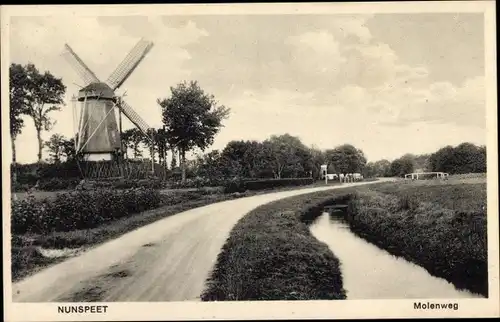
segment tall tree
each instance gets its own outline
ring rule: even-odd
[[[407,154],[391,162],[390,169],[390,175],[393,176],[401,177],[405,175],[413,172],[415,167],[414,159],[414,155]]]
[[[325,152],[314,146],[312,146],[309,150],[309,152],[311,156],[311,162],[310,160],[312,172],[313,177],[318,179],[321,178],[321,165],[326,164],[327,164],[327,162]],[[334,171],[330,171],[330,168],[328,172],[329,173],[334,173]]]
[[[390,174],[390,168],[391,162],[387,160],[384,159],[373,162],[369,162],[366,164],[365,171],[364,175],[367,177],[382,177],[389,176]]]
[[[158,134],[157,130],[153,128],[150,128],[148,132],[148,138],[144,135],[142,135],[142,143],[148,148],[150,155],[151,159],[155,164],[156,160],[156,154],[158,151],[158,146],[157,142]]]
[[[432,171],[440,171],[447,172],[451,174],[470,173],[481,173],[486,172],[486,148],[483,146],[477,146],[471,143],[464,142],[456,147],[447,146],[438,150],[430,156],[429,161],[430,167]]]
[[[177,150],[172,145],[171,150],[172,157],[171,162],[171,168],[172,170],[176,168],[177,168],[178,162],[177,163],[178,155]]]
[[[158,153],[159,162],[166,170],[167,166],[167,158],[169,146],[168,144],[167,137],[165,129],[161,128],[160,128],[155,131],[154,141]]]
[[[66,139],[61,135],[56,133],[51,136],[48,141],[44,143],[44,145],[47,149],[49,152],[49,156],[51,161],[55,163],[60,163],[62,157],[64,153],[64,146]]]
[[[299,138],[286,134],[277,136],[273,135],[268,139],[263,142],[263,147],[265,158],[268,162],[270,168],[275,178],[280,179],[285,176],[290,177],[296,177],[306,172],[305,166],[309,161],[303,161],[308,152],[307,147],[301,142]]]
[[[186,178],[186,171],[185,167],[186,153],[196,147],[203,151],[212,144],[215,136],[219,131],[222,126],[222,120],[228,117],[229,113],[229,109],[222,105],[218,104],[213,95],[206,94],[200,87],[197,82],[193,81],[189,83],[184,82],[177,85],[177,87],[171,87],[172,94],[170,98],[156,100],[162,109],[163,122],[171,145],[176,147],[180,155],[180,163],[183,183]]]
[[[345,144],[335,148],[335,149],[326,151],[327,161],[332,164],[337,172],[342,173],[362,173],[367,161],[365,156],[362,150],[358,149],[353,146],[349,144]]]
[[[42,160],[43,141],[41,136],[42,131],[50,131],[55,123],[50,117],[50,113],[54,111],[59,111],[64,103],[63,98],[66,88],[63,84],[61,79],[54,76],[48,71],[41,74],[35,66],[30,63],[23,67],[25,69],[27,80],[26,90],[27,90],[26,102],[27,114],[33,119],[35,128],[37,133],[38,147],[38,162]]]
[[[198,175],[205,178],[209,180],[210,183],[215,183],[220,182],[224,175],[224,170],[226,169],[225,164],[223,161],[221,153],[217,149],[208,153],[198,157]]]
[[[24,125],[22,115],[27,113],[27,107],[29,102],[28,91],[28,80],[26,70],[21,64],[10,64],[9,73],[9,81],[10,93],[9,97],[10,101],[10,129],[12,152],[12,162],[16,164],[16,150],[15,141],[17,137],[21,132]]]
[[[134,127],[123,132],[122,137],[122,142],[128,145],[126,145],[126,149],[132,149],[133,155],[134,158],[138,158],[142,157],[142,152],[141,145],[143,142],[144,138],[144,134],[138,129]]]

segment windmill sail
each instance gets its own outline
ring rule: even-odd
[[[123,101],[122,101],[120,105],[121,110],[130,121],[137,127],[149,138],[148,131],[150,127],[135,111],[130,105]]]
[[[154,43],[141,39],[129,53],[112,74],[111,74],[106,83],[114,90],[121,86],[147,54],[151,49]]]
[[[79,74],[85,84],[79,92],[78,100],[82,105],[78,130],[77,151],[83,153],[88,160],[97,160],[110,159],[115,151],[121,148],[120,135],[114,109],[116,98],[114,91],[121,86],[151,49],[153,45],[151,42],[141,39],[110,76],[106,83],[102,83],[97,77],[72,49],[69,45],[65,44],[65,50],[63,54],[65,58]],[[146,137],[151,140],[148,134],[150,128],[142,118],[125,101],[117,106],[133,124],[143,132]]]
[[[62,56],[71,64],[85,83],[84,86],[86,86],[90,84],[99,82],[98,78],[78,56],[72,49],[69,45],[65,44],[65,51]]]

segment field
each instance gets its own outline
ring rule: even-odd
[[[322,206],[337,203],[349,203],[346,219],[354,233],[390,253],[404,258],[424,268],[432,275],[444,278],[459,288],[488,296],[486,223],[486,187],[484,175],[467,178],[460,176],[445,181],[433,180],[406,182],[383,183],[303,195],[285,199],[259,207],[240,220],[231,233],[220,255],[203,300],[304,299],[342,298],[341,273],[336,257],[310,235],[306,226],[322,213]],[[328,294],[321,286],[331,280],[334,275],[336,283],[329,282],[333,287]],[[313,265],[316,271],[309,269]]]

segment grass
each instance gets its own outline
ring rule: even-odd
[[[207,282],[207,287],[200,298],[204,301],[282,300],[345,299],[346,295],[343,288],[338,259],[332,254],[327,245],[320,242],[311,235],[307,224],[323,206],[331,201],[331,193],[320,192],[313,195],[309,194],[280,200],[259,207],[252,211],[236,224],[218,257],[216,265]]]
[[[324,206],[337,203],[348,204],[346,219],[355,234],[396,256],[400,256],[424,268],[432,275],[443,278],[454,284],[457,288],[488,296],[486,221],[486,186],[484,177],[475,178],[471,183],[464,183],[462,178],[452,178],[447,181],[428,180],[411,182],[384,183],[299,195],[261,206],[242,218],[233,229],[220,254],[202,297],[204,301],[248,300],[339,299],[345,298],[338,260],[326,246],[312,237],[307,227],[323,210]]]
[[[443,278],[455,285],[459,289],[464,289],[488,297],[486,197],[486,183],[465,183],[452,180],[446,183],[434,182],[417,182],[413,184],[382,184],[375,187],[359,187],[355,201],[355,209],[347,217],[351,230],[359,236],[394,255],[402,257],[424,268],[432,275]]]

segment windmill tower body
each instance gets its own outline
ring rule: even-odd
[[[121,147],[120,140],[120,135],[114,109],[114,93],[105,83],[93,83],[79,91],[78,99],[81,107],[81,115],[78,132],[79,136],[77,140],[77,150],[81,151],[84,160],[91,161],[112,160],[116,152]]]
[[[120,131],[115,114],[116,108],[122,113],[150,140],[148,133],[150,128],[134,110],[124,101],[116,97],[115,92],[131,74],[153,46],[151,42],[141,39],[116,69],[109,77],[106,82],[101,82],[97,77],[69,46],[65,45],[65,57],[80,75],[85,85],[78,93],[78,100],[80,107],[80,116],[76,140],[76,153],[81,156],[81,160],[89,165],[96,161],[116,161],[118,155],[123,155],[121,146]],[[108,173],[116,173],[116,171],[102,171],[102,166],[100,162],[98,171],[93,171],[91,166],[87,167],[99,177],[104,176]]]

